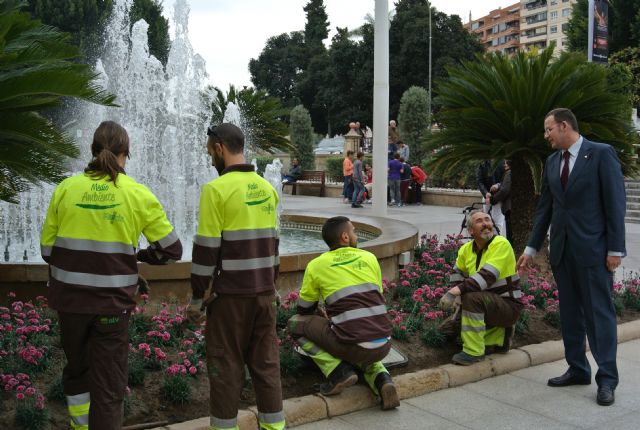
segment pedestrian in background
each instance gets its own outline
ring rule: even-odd
[[[343,160],[343,181],[344,179],[343,187],[343,191],[344,203],[352,202],[353,188],[352,179],[353,171],[353,167],[352,158],[354,153],[352,150],[348,150]]]
[[[419,206],[422,205],[422,186],[425,184],[427,177],[426,173],[422,170],[418,164],[414,163],[411,169],[412,185],[414,190],[415,196],[415,204]]]
[[[388,161],[388,182],[390,193],[390,204],[392,205],[401,206],[401,197],[400,188],[401,176],[403,172],[403,164],[399,160],[399,154],[396,153],[393,160]]]
[[[352,208],[361,208],[364,196],[365,190],[365,180],[363,170],[363,166],[362,161],[364,156],[364,152],[358,152],[356,156],[356,160],[353,165],[353,172],[352,179],[354,191],[352,197]]]

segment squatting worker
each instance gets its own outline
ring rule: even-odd
[[[536,211],[534,225],[526,249],[518,261],[519,270],[526,269],[537,250],[541,248],[550,225],[550,261],[559,292],[561,328],[568,370],[562,375],[548,380],[549,387],[591,384],[591,368],[586,356],[585,333],[598,368],[595,379],[598,386],[596,402],[604,406],[614,404],[614,393],[619,380],[616,362],[617,334],[616,314],[612,298],[613,274],[625,253],[625,218],[626,202],[621,164],[614,149],[609,145],[589,141],[580,135],[576,117],[569,109],[560,108],[549,111],[544,121],[544,135],[555,152],[547,158],[543,175],[540,200]]]
[[[210,429],[238,429],[237,418],[238,404],[243,386],[245,362],[249,369],[255,390],[260,428],[270,430],[284,429],[285,423],[282,401],[276,321],[277,309],[275,283],[279,265],[276,223],[276,208],[279,199],[275,189],[254,171],[254,166],[246,163],[243,155],[244,136],[241,130],[231,123],[208,128],[207,150],[220,176],[203,186],[200,198],[199,224],[193,247],[191,282],[193,294],[188,313],[190,321],[197,321],[202,309],[206,309],[207,320],[205,332],[208,372],[210,383]],[[207,299],[202,301],[213,277],[212,290]]]
[[[473,240],[466,243],[459,249],[454,271],[450,278],[450,283],[459,283],[449,290],[441,300],[440,305],[444,310],[451,307],[457,296],[461,296],[461,336],[463,343],[463,350],[453,356],[452,361],[460,365],[469,365],[482,360],[489,352],[508,353],[515,325],[524,306],[520,300],[522,293],[519,287],[519,277],[516,272],[516,263],[514,251],[506,238],[495,234],[491,218],[488,214],[478,210],[470,213],[467,219],[467,229]]]
[[[63,373],[63,384],[73,429],[112,430],[121,428],[124,396],[128,378],[128,324],[138,283],[137,260],[153,264],[165,264],[182,258],[182,246],[159,201],[147,188],[125,174],[124,168],[129,155],[129,138],[125,129],[115,122],[105,120],[95,131],[91,148],[93,158],[83,173],[62,181],[54,191],[41,235],[41,254],[49,266],[49,305],[59,313],[61,343],[67,360]],[[135,253],[141,232],[152,245]]]
[[[359,381],[353,366],[363,371],[365,380],[373,392],[381,397],[381,407],[386,410],[399,406],[399,399],[391,377],[381,361],[388,353],[391,347],[390,337],[391,326],[382,292],[381,270],[376,256],[365,250],[357,249],[357,238],[353,225],[347,217],[339,216],[328,219],[323,226],[321,235],[331,250],[310,261],[305,271],[298,301],[297,314],[290,319],[288,325],[290,331],[304,351],[312,358],[327,379],[320,387],[320,392],[325,395],[334,395]],[[320,297],[324,301],[328,317],[315,315]]]

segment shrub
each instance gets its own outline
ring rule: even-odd
[[[274,159],[274,157],[264,156],[258,156],[260,157],[256,157],[257,171],[257,173],[261,176],[263,176],[265,171],[266,165],[272,163]]]
[[[186,404],[190,401],[192,393],[190,382],[190,378],[185,374],[180,373],[176,374],[168,374],[163,378],[161,390],[162,397],[166,400],[172,403],[182,405]]]
[[[445,335],[439,331],[438,326],[440,322],[438,319],[434,321],[430,321],[425,323],[422,329],[421,340],[427,345],[433,347],[439,347],[445,344],[447,340]]]
[[[518,336],[522,336],[527,332],[529,325],[530,314],[527,310],[523,310],[521,313],[519,318],[515,325],[515,335]]]
[[[60,375],[49,387],[46,393],[46,398],[51,401],[59,401],[61,402],[65,400],[65,398],[62,375]]]
[[[315,137],[309,112],[303,105],[298,105],[292,109],[290,119],[290,137],[291,143],[294,147],[293,156],[300,159],[303,170],[314,170],[314,154],[313,149]]]
[[[128,385],[132,387],[144,385],[145,373],[145,361],[143,355],[139,352],[134,350],[130,350],[128,358]]]
[[[295,346],[291,340],[288,340],[281,343],[280,354],[280,372],[283,377],[290,376],[294,376],[299,374],[301,369],[304,365],[303,358],[295,351]]]
[[[343,172],[343,163],[344,157],[328,157],[325,161],[325,170],[328,181],[339,182],[339,183],[343,182],[344,177]]]
[[[15,421],[18,428],[29,430],[41,430],[49,428],[49,412],[44,403],[45,397],[32,387],[29,387],[24,390],[15,394],[16,398],[16,404]]]

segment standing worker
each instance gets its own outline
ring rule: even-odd
[[[525,250],[518,260],[518,270],[524,271],[543,244],[550,224],[550,261],[559,292],[561,329],[568,369],[563,375],[547,380],[550,387],[591,384],[591,368],[586,356],[585,333],[598,368],[595,379],[598,386],[596,402],[604,407],[614,403],[614,395],[619,379],[616,361],[617,341],[617,325],[615,308],[612,299],[613,273],[621,263],[621,259],[625,254],[625,223],[626,200],[621,165],[614,149],[608,145],[589,141],[580,135],[576,117],[569,109],[560,108],[549,111],[544,121],[544,136],[556,151],[547,158],[543,175],[541,194],[535,216],[534,226]]]
[[[276,227],[276,208],[279,200],[276,190],[264,179],[255,173],[253,165],[247,164],[243,155],[244,136],[241,130],[231,123],[208,128],[207,150],[220,176],[203,186],[200,201],[200,210],[197,234],[194,239],[191,280],[193,295],[188,311],[189,321],[198,322],[206,308],[206,325],[205,334],[208,372],[210,383],[210,425],[212,430],[238,429],[237,418],[238,405],[244,381],[244,364],[248,366],[255,389],[260,429],[279,430],[285,428],[280,377],[278,340],[276,334],[276,318],[277,310],[275,284],[278,268],[278,237]],[[207,299],[203,300],[213,276],[212,290]]]
[[[328,380],[319,387],[322,395],[336,395],[358,381],[354,365],[364,372],[364,378],[373,392],[381,398],[381,407],[385,410],[399,406],[399,399],[390,375],[382,363],[391,348],[390,336],[391,326],[382,292],[381,270],[376,257],[368,251],[357,249],[357,238],[354,227],[347,217],[339,216],[328,219],[322,227],[322,238],[331,249],[310,262],[306,268],[299,297],[297,312],[288,322],[289,330],[306,353],[313,359]],[[328,317],[315,315],[318,302],[322,298],[325,304]]]
[[[91,148],[93,158],[83,173],[64,180],[54,190],[41,235],[42,258],[49,264],[49,305],[59,313],[61,343],[67,360],[63,373],[63,385],[73,430],[120,430],[122,422],[123,401],[128,378],[128,325],[131,311],[137,305],[134,296],[140,280],[140,287],[146,288],[146,283],[138,275],[137,260],[153,264],[165,264],[182,258],[182,246],[159,201],[148,189],[125,174],[124,168],[129,155],[129,138],[125,129],[115,122],[105,120],[95,131]],[[147,249],[135,251],[141,232],[151,244]]]

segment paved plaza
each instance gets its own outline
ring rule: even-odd
[[[616,391],[616,403],[608,407],[598,406],[595,401],[596,385],[553,388],[546,386],[547,379],[562,374],[566,369],[566,363],[562,360],[520,370],[507,374],[405,400],[397,410],[384,412],[374,408],[296,427],[302,430],[407,429],[545,429],[640,429],[640,339],[618,345],[618,362],[621,383]],[[462,217],[460,208],[429,206],[408,206],[399,208],[388,208],[388,217],[405,221],[418,226],[420,234],[434,233],[440,236],[459,232]],[[283,200],[286,210],[310,210],[349,216],[351,214],[372,215],[371,207],[352,208],[337,199],[286,195]],[[621,277],[624,271],[637,271],[640,266],[640,224],[627,224],[627,256],[616,276]],[[597,368],[590,355],[594,373]]]

